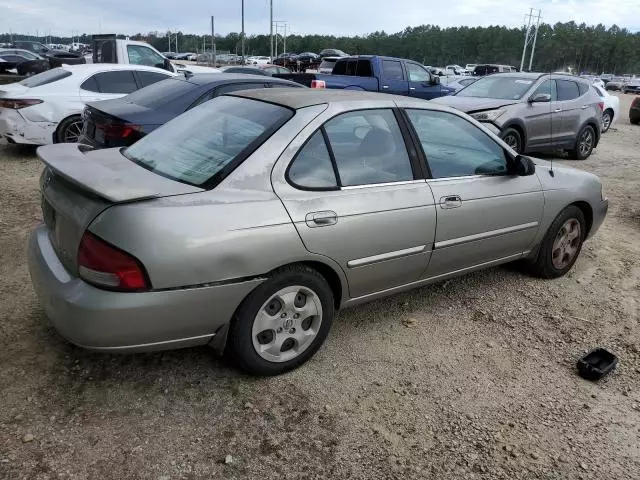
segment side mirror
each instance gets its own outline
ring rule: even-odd
[[[513,174],[520,176],[529,176],[535,174],[535,164],[529,157],[522,155],[517,155],[513,161]]]
[[[433,76],[431,81],[433,85],[439,85],[441,84],[439,76]]]
[[[547,103],[551,101],[551,95],[549,94],[543,93],[539,93],[532,96],[528,99],[529,103]]]

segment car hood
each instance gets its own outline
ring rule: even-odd
[[[520,103],[516,100],[506,100],[487,98],[467,97],[452,95],[434,99],[433,102],[455,108],[466,113],[470,113],[474,112],[494,109],[509,105]]]

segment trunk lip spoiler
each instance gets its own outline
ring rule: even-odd
[[[164,177],[145,169],[123,156],[118,148],[97,150],[90,146],[82,144],[53,144],[39,147],[36,152],[39,158],[52,172],[89,193],[113,203],[125,203],[169,196],[205,192],[205,189],[182,183]],[[47,179],[45,177],[43,187],[46,187]]]

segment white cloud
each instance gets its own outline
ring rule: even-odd
[[[393,2],[365,0],[302,2],[298,0],[274,0],[274,18],[287,21],[292,32],[344,35],[363,34],[383,30],[389,33],[400,31],[409,26],[433,24],[445,27],[462,25],[473,26],[499,25],[520,26],[529,7],[543,9],[543,21],[547,23],[574,21],[578,23],[616,25],[634,30],[640,30],[640,0],[491,0],[464,0],[428,2],[424,0],[404,0]],[[144,1],[114,0],[89,4],[86,0],[66,0],[64,4],[43,0],[5,0],[0,6],[0,32],[12,32],[70,35],[72,31],[91,33],[108,32],[131,34],[155,30],[162,31],[179,29],[187,33],[202,33],[210,31],[209,15],[216,14],[216,31],[223,34],[240,30],[241,0],[213,3],[207,0],[184,0],[180,2],[165,0]],[[245,29],[248,34],[269,33],[269,0],[245,0]]]

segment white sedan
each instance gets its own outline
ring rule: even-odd
[[[122,97],[134,91],[177,74],[156,68],[136,65],[101,64],[65,65],[30,77],[19,82],[0,86],[0,137],[5,137],[9,143],[40,145],[55,143],[76,143],[82,130],[82,113],[86,103]]]
[[[608,91],[594,83],[594,88],[602,100],[604,104],[602,118],[602,132],[605,132],[618,120],[620,111],[619,99],[616,95],[611,95]]]

